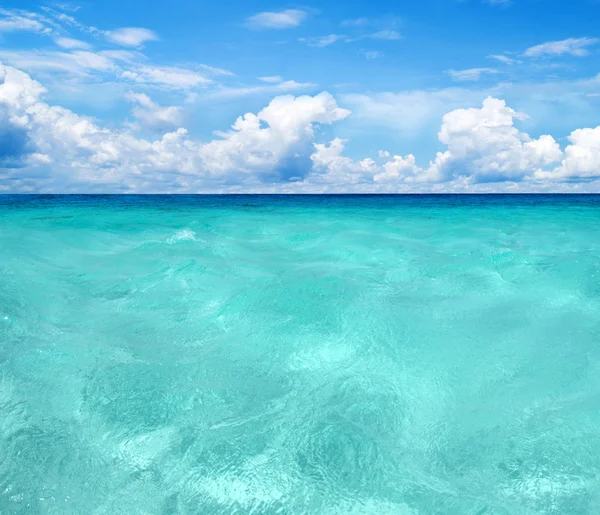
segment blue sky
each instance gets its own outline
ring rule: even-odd
[[[176,2],[171,6],[153,1],[73,3],[4,2],[0,11],[0,187],[1,191],[386,191],[599,191],[600,149],[600,43],[597,22],[600,18],[600,1],[578,0],[569,3],[546,0],[325,1],[303,4],[267,2]]]

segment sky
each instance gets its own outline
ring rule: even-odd
[[[298,193],[563,192],[600,192],[600,0],[500,0],[323,1],[297,4],[272,1],[163,1],[43,2],[20,0],[0,4],[0,193]]]

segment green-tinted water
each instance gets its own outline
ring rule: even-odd
[[[0,513],[128,514],[139,513],[375,514],[599,514],[600,508],[600,197],[271,197],[0,197]]]

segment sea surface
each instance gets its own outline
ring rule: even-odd
[[[0,196],[0,514],[395,514],[600,514],[600,196]]]

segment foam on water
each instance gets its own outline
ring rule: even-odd
[[[83,197],[63,197],[0,197],[0,513],[218,513],[533,514],[600,513],[600,409],[600,197]]]
[[[192,230],[188,229],[184,229],[178,231],[172,236],[167,239],[167,243],[173,244],[182,241],[195,241],[195,234]]]

